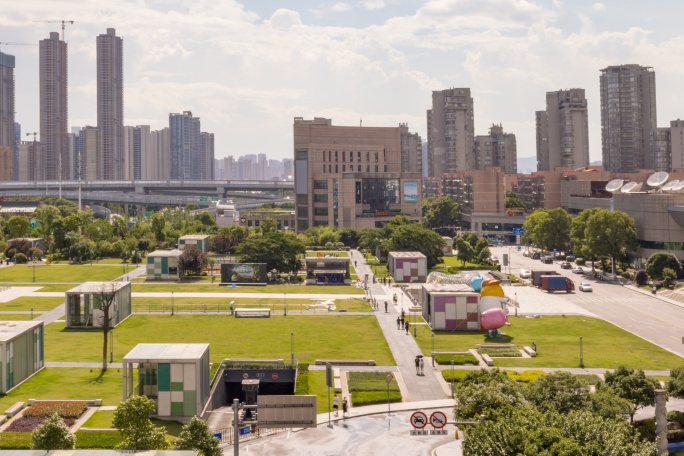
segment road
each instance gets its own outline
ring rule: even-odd
[[[560,268],[560,260],[548,265],[524,256],[514,247],[491,247],[492,254],[503,260],[503,253],[510,254],[510,272],[518,276],[521,268],[536,270],[544,269],[553,270],[572,279],[577,287],[582,281],[592,284],[593,292],[577,292],[570,294],[556,294],[552,297],[540,290],[534,290],[541,298],[552,300],[559,296],[574,309],[582,309],[578,312],[596,316],[660,346],[684,358],[684,308],[668,300],[659,299],[646,292],[639,291],[634,287],[602,282]],[[506,267],[502,266],[502,271],[508,271]]]

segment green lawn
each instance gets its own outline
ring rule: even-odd
[[[442,258],[443,262],[438,264],[433,268],[429,269],[428,273],[433,271],[447,273],[447,269],[450,267],[455,267],[461,270],[496,270],[496,266],[477,264],[479,263],[466,262],[464,266],[462,261],[458,259],[456,255],[449,257],[446,256]]]
[[[24,296],[5,303],[0,303],[0,311],[30,311],[31,309],[44,311],[51,310],[64,303],[65,299],[64,297],[40,297]]]
[[[84,423],[83,428],[89,428],[102,429],[113,428],[112,424],[115,411],[111,410],[98,410]],[[156,426],[162,426],[166,428],[166,440],[171,443],[180,433],[182,429],[182,424],[175,421],[169,421],[156,419],[152,419],[153,424]]]
[[[326,413],[328,412],[328,388],[326,385],[326,371],[309,371],[309,394],[316,395],[316,400],[317,414]],[[333,398],[335,394],[334,388],[330,387],[330,410],[332,413]],[[341,408],[342,400],[342,394],[339,395],[340,406]]]
[[[72,284],[65,284],[61,285],[59,284],[55,284],[39,285],[40,287],[39,292],[65,292],[79,285],[71,283]]]
[[[21,320],[26,321],[31,319],[31,315],[29,314],[0,314],[0,321],[12,321]],[[36,315],[38,314],[34,314],[34,319]]]
[[[234,293],[272,293],[276,295],[291,294],[320,294],[325,295],[348,294],[356,294],[363,295],[364,291],[353,286],[317,285],[294,285],[240,286],[233,287],[229,286],[219,286],[218,283],[214,284],[199,283],[199,284],[133,283],[132,288],[132,292],[223,292],[227,294]]]
[[[511,326],[503,329],[504,337],[496,340],[486,340],[487,343],[514,343],[517,349],[535,342],[538,348],[538,356],[534,358],[498,358],[494,360],[495,366],[504,367],[579,367],[579,337],[583,336],[583,360],[586,368],[613,368],[622,365],[632,368],[655,370],[668,369],[684,362],[682,358],[613,325],[602,320],[579,316],[544,316],[540,319],[510,318]],[[435,351],[464,351],[485,342],[486,332],[452,332],[445,331],[435,333]],[[431,349],[431,331],[426,327],[418,327],[418,342],[424,354],[429,356]]]
[[[227,298],[173,298],[174,312],[191,312],[196,313],[215,312],[230,312],[230,302],[234,301],[236,308],[254,307],[271,309],[277,314],[283,314],[285,305],[284,300],[291,315],[315,309],[310,306],[318,302],[307,299],[287,299],[283,297],[265,298],[235,298],[234,300]],[[169,298],[137,298],[133,299],[133,312],[137,313],[162,312],[171,313],[171,302]],[[370,312],[371,308],[369,303],[360,299],[335,299],[336,311],[343,310],[350,312]],[[324,309],[317,308],[316,311],[323,313],[329,313]]]
[[[295,358],[301,362],[314,363],[316,359],[374,359],[378,365],[394,365],[395,363],[375,316],[330,315],[310,316],[274,316],[270,318],[238,319],[229,316],[203,315],[133,315],[114,329],[114,358],[118,363],[137,343],[210,343],[211,362],[218,362],[224,358],[290,358],[290,333],[294,333],[295,349]],[[64,323],[55,322],[45,327],[45,360],[50,361],[65,361],[100,362],[102,354],[102,333],[97,330],[64,330]]]
[[[50,282],[67,282],[108,281],[125,274],[121,266],[105,266],[73,265],[40,265],[35,267],[35,283]],[[30,265],[17,265],[3,268],[0,272],[0,283],[5,282],[34,282],[33,277],[34,268]]]
[[[103,405],[117,405],[122,399],[122,374],[115,369],[110,369],[101,377],[99,369],[75,368],[45,368],[34,376],[14,389],[6,395],[0,397],[0,411],[4,411],[15,403],[21,401],[26,401],[31,398],[40,399],[103,399]]]

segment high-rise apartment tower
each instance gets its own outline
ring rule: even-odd
[[[428,157],[428,176],[437,176],[443,173],[453,173],[473,169],[475,164],[474,155],[474,105],[469,88],[454,88],[446,90],[432,92],[432,108],[427,111]]]
[[[69,175],[67,165],[68,140],[67,135],[68,131],[67,44],[61,40],[58,32],[51,32],[49,38],[39,41],[39,62],[40,140],[45,149],[45,156],[38,162],[42,169],[38,169],[37,179],[55,180],[60,178],[65,179]]]
[[[99,149],[102,179],[109,180],[123,179],[125,174],[124,138],[123,117],[124,110],[123,89],[123,41],[121,37],[117,37],[114,28],[108,28],[106,34],[101,34],[96,38],[97,60],[97,125],[99,132]]]
[[[14,77],[15,57],[4,53],[0,52],[0,149],[7,149],[1,152],[5,158],[2,164],[11,168],[0,171],[0,180],[13,180],[16,178],[15,173],[16,161],[15,152],[15,124],[14,120],[15,106],[15,94]]]

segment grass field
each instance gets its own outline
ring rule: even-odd
[[[93,428],[102,429],[113,428],[112,424],[115,411],[111,410],[97,410],[83,425],[84,428]],[[166,428],[166,440],[172,443],[182,430],[182,424],[175,421],[171,421],[152,419],[153,424],[156,426],[162,426]]]
[[[47,285],[40,284],[40,289],[36,291],[43,292],[65,292],[79,285],[80,284],[71,283],[67,284],[45,284]]]
[[[31,315],[29,314],[0,314],[0,321],[26,321],[31,319]],[[36,315],[38,314],[34,314],[34,318]]]
[[[309,394],[316,395],[317,414],[326,413],[328,412],[328,389],[326,385],[326,372],[318,370],[319,371],[309,371]],[[334,388],[330,388],[330,411],[332,412],[333,397],[335,396]],[[342,399],[342,394],[338,395],[341,407]]]
[[[510,317],[511,326],[504,328],[504,338],[486,341],[486,332],[436,332],[435,337],[435,351],[465,351],[480,343],[514,343],[517,349],[535,342],[538,348],[537,358],[496,358],[494,364],[500,367],[579,367],[579,337],[583,336],[583,360],[586,368],[614,368],[620,365],[647,370],[663,370],[684,363],[684,359],[613,325],[602,320],[579,316],[544,316],[539,319],[531,319]],[[429,356],[431,349],[431,333],[428,327],[419,327],[417,340],[424,354]]]
[[[23,296],[25,297],[20,297],[6,303],[0,303],[0,311],[29,311],[30,309],[45,311],[53,309],[64,302],[64,297],[39,297]]]
[[[316,310],[321,313],[330,313],[325,309],[309,307],[317,302],[307,299],[263,298],[236,298],[232,300],[228,298],[203,298],[174,298],[173,305],[175,312],[191,312],[195,313],[218,312],[230,312],[230,302],[234,301],[236,308],[254,307],[272,309],[275,314],[282,314],[286,304],[289,314],[294,314]],[[133,311],[141,313],[158,312],[171,313],[171,303],[169,298],[136,298],[132,300]],[[370,312],[371,308],[369,303],[360,299],[335,299],[336,311],[343,310],[350,312]]]
[[[223,292],[227,294],[234,293],[273,293],[274,295],[291,294],[319,294],[326,295],[349,294],[355,294],[364,295],[364,290],[352,286],[312,285],[290,285],[242,286],[231,287],[225,286],[219,286],[218,283],[212,284],[207,284],[203,283],[195,284],[139,283],[132,283],[132,292]]]
[[[122,380],[121,373],[116,369],[110,369],[101,377],[99,369],[76,368],[45,368],[34,376],[11,391],[6,395],[0,397],[0,411],[4,411],[18,401],[26,401],[31,398],[40,399],[103,399],[103,405],[117,405],[122,399]]]
[[[40,265],[35,267],[35,283],[48,282],[75,282],[98,281],[109,281],[124,274],[123,270],[121,266],[107,266],[73,265],[62,264],[58,265]],[[16,265],[0,269],[0,283],[23,282],[34,282],[33,278],[34,268],[30,265]]]
[[[301,362],[314,363],[316,359],[374,359],[378,365],[394,365],[395,363],[375,316],[328,315],[312,316],[278,316],[262,319],[238,319],[228,316],[192,315],[133,315],[114,329],[114,361],[119,362],[137,343],[210,343],[211,362],[218,362],[224,358],[290,358],[290,333],[294,334],[295,358]],[[99,362],[102,356],[102,333],[97,330],[66,330],[63,323],[56,322],[45,327],[45,357],[46,361]]]

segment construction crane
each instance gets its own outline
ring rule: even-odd
[[[62,37],[62,41],[65,41],[65,28],[66,24],[74,24],[74,20],[65,20],[61,19],[59,20],[34,20],[33,22],[55,23],[61,23]]]
[[[25,45],[34,46],[38,44],[39,43],[26,43],[8,42],[0,42],[0,51],[2,51],[2,46],[8,45],[7,46],[21,45]]]

